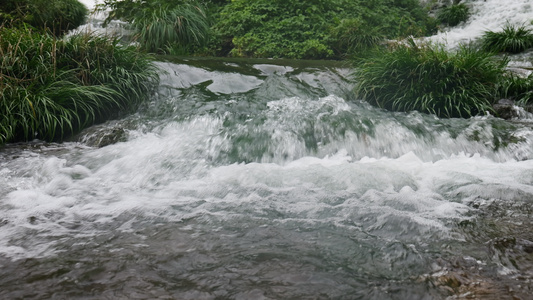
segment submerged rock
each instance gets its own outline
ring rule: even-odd
[[[533,106],[531,105],[521,106],[517,106],[513,100],[507,99],[502,99],[492,106],[494,110],[496,116],[506,120],[520,121],[531,120],[533,119]]]
[[[522,286],[516,282],[513,276],[495,275],[491,267],[488,267],[485,262],[477,261],[471,257],[457,257],[449,261],[438,259],[435,262],[439,269],[438,271],[421,277],[419,280],[427,282],[438,289],[442,294],[447,296],[446,299],[475,299],[479,300],[496,299],[528,299],[530,291],[528,286]]]
[[[84,130],[76,136],[75,140],[86,145],[99,148],[120,142],[126,141],[126,136],[127,134],[123,127],[118,124],[106,124],[98,126],[93,126]]]
[[[518,118],[519,116],[519,112],[516,107],[514,101],[513,101],[509,99],[500,99],[497,103],[493,105],[493,108],[497,116],[504,119],[508,120],[509,119]]]

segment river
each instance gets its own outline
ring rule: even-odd
[[[530,114],[523,113],[521,119],[505,121],[489,115],[465,119],[442,119],[419,113],[393,113],[380,110],[354,98],[350,65],[340,62],[190,58],[165,58],[157,63],[161,70],[161,83],[156,94],[131,115],[90,128],[67,142],[59,144],[36,141],[25,144],[8,144],[0,152],[0,299],[495,299],[530,299],[533,275],[533,223],[533,122]]]

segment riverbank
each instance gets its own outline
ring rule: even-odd
[[[5,116],[0,122],[0,143],[38,139],[49,141],[60,141],[86,127],[126,111],[132,111],[157,86],[158,74],[149,57],[131,46],[119,46],[118,41],[111,38],[88,35],[78,35],[60,39],[28,29],[2,28],[0,36],[0,51],[3,57],[0,67],[2,82],[0,89],[0,114]]]

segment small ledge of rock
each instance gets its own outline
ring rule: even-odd
[[[497,116],[504,119],[508,120],[510,119],[517,118],[521,115],[520,114],[513,100],[507,99],[502,99],[492,106]]]
[[[99,148],[127,140],[127,135],[126,131],[122,127],[117,124],[105,124],[103,125],[98,125],[90,127],[84,130],[76,136],[75,140],[88,146],[93,147],[97,147]]]
[[[506,120],[514,120],[527,119],[532,120],[533,116],[530,115],[533,113],[533,106],[529,105],[522,107],[518,107],[513,100],[507,99],[501,99],[495,104],[493,106],[496,116]]]

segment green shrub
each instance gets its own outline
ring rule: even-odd
[[[470,14],[468,6],[464,4],[455,4],[450,6],[444,7],[438,10],[437,15],[437,19],[440,23],[445,24],[451,26],[455,26],[462,22],[466,21],[469,17]]]
[[[446,51],[443,46],[417,46],[411,39],[408,45],[397,45],[389,49],[377,51],[369,57],[362,59],[362,64],[356,67],[355,75],[357,81],[356,94],[373,105],[393,111],[407,111],[416,110],[421,112],[434,114],[441,117],[468,117],[492,111],[492,106],[498,85],[505,71],[506,60],[495,60],[493,54],[466,46],[461,47],[456,53]]]
[[[497,32],[489,31],[485,32],[482,38],[482,46],[484,50],[498,52],[519,53],[533,47],[533,35],[532,31],[524,26],[517,27],[507,24],[501,32]]]
[[[57,141],[89,125],[117,115],[117,111],[132,109],[150,93],[157,80],[156,70],[148,57],[139,53],[136,48],[119,46],[116,40],[88,35],[76,35],[64,40],[59,40],[48,35],[39,34],[26,29],[16,29],[0,28],[0,116],[0,144],[7,142],[31,140],[35,138],[50,141]]]
[[[509,99],[515,101],[519,105],[525,105],[533,103],[533,73],[527,77],[523,77],[513,74],[509,74],[504,77],[499,87],[498,94],[499,97]]]
[[[205,45],[208,41],[210,34],[210,24],[204,8],[199,2],[193,1],[183,1],[161,0],[146,1],[124,0],[120,1],[114,0],[108,0],[102,5],[98,7],[102,10],[110,8],[112,10],[106,20],[106,24],[113,19],[118,19],[126,21],[132,24],[136,32],[135,38],[140,44],[143,49],[152,52],[165,53],[188,52],[195,47],[199,47]]]
[[[255,0],[235,0],[223,7],[217,16],[214,29],[224,45],[217,45],[222,49],[231,49],[230,54],[237,56],[303,58],[332,58],[342,56],[346,51],[363,49],[369,44],[371,45],[385,38],[414,35],[419,36],[431,32],[434,25],[417,0],[379,0],[373,1],[351,0],[317,0],[309,1],[299,0],[289,1]]]
[[[187,47],[191,45],[204,45],[208,38],[210,27],[205,14],[199,7],[188,4],[184,4],[174,8],[168,7],[164,7],[151,11],[146,11],[142,17],[134,19],[134,25],[138,33],[137,39],[145,50],[156,52],[165,52],[165,48],[182,47]]]
[[[31,25],[36,28],[48,30],[54,35],[59,36],[83,24],[86,20],[88,10],[82,3],[77,0],[4,0],[5,2],[0,5],[0,10],[5,12],[4,25],[23,22]]]
[[[149,51],[171,53],[207,53],[223,55],[262,57],[309,58],[328,58],[341,57],[347,51],[359,51],[385,38],[405,37],[411,35],[420,36],[432,32],[437,27],[417,0],[378,0],[374,1],[352,0],[315,0],[311,1],[297,0],[292,1],[266,0],[206,0],[199,2],[192,0],[155,0],[151,1],[129,0],[104,0],[99,8],[111,10],[107,21],[118,19],[126,21],[134,25],[138,33],[137,37],[142,46]],[[356,28],[349,28],[351,20],[361,20]],[[356,36],[349,36],[349,32],[355,32]],[[216,37],[215,41],[206,37]]]
[[[385,40],[385,36],[375,28],[367,25],[360,19],[343,19],[337,26],[332,29],[332,37],[335,42],[334,49],[339,53],[345,53],[349,54],[362,52],[377,46]]]
[[[30,2],[31,4],[31,12],[33,15],[33,20],[29,23],[39,28],[43,28],[47,27],[50,28],[53,34],[58,36],[83,24],[86,20],[88,12],[87,8],[80,2],[76,0],[34,0]]]

